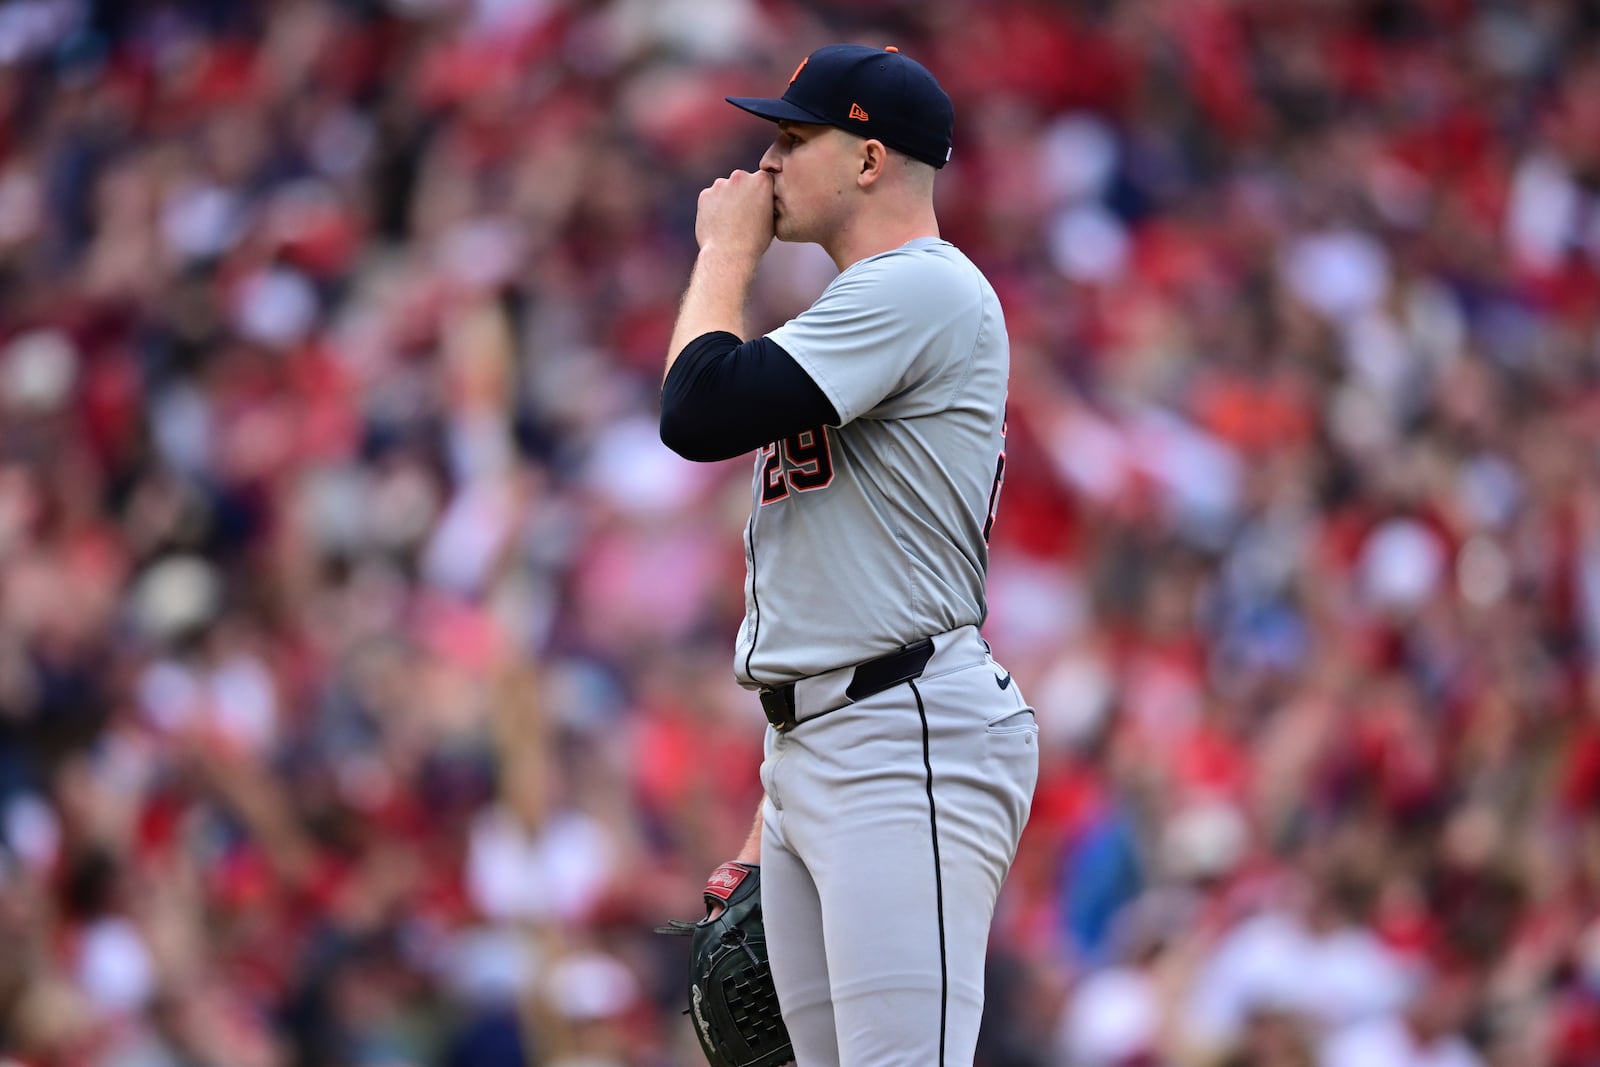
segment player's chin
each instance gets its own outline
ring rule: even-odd
[[[808,239],[804,232],[790,220],[780,215],[774,219],[774,236],[779,241],[789,243],[799,243],[804,242]]]

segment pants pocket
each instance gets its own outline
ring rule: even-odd
[[[1037,733],[1038,727],[1033,709],[1027,707],[1016,710],[1010,710],[985,722],[985,731],[991,735],[1033,732]]]

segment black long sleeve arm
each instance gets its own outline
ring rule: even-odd
[[[687,344],[666,376],[662,393],[660,431],[662,442],[685,459],[706,462],[732,458],[800,431],[838,422],[838,415],[832,403],[800,364],[780,346],[765,336],[744,343],[732,333],[719,331],[704,334]]]

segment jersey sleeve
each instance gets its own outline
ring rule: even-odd
[[[711,332],[694,339],[683,349],[662,384],[661,440],[685,459],[704,462],[728,459],[809,428],[838,423],[837,413],[811,377],[768,336],[741,343],[732,332]]]
[[[964,371],[978,340],[973,324],[982,317],[972,313],[982,300],[981,279],[944,259],[908,250],[896,250],[856,264],[837,277],[810,308],[767,335],[793,357],[829,399],[843,424],[860,417],[908,417],[938,411]]]

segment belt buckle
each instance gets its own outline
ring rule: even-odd
[[[768,721],[779,733],[795,727],[794,686],[791,684],[772,689],[759,690],[759,698]]]

